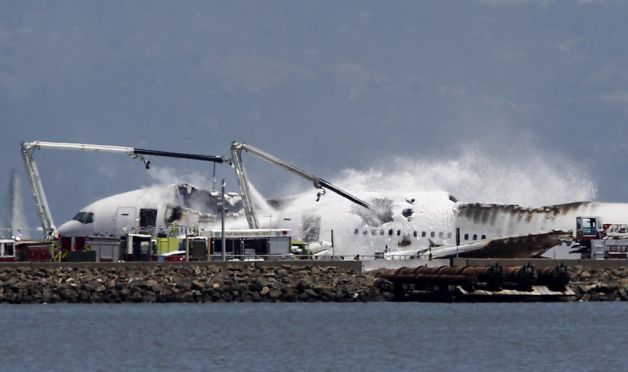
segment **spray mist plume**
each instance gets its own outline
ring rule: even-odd
[[[459,202],[476,203],[517,204],[527,207],[534,207],[580,201],[587,201],[595,198],[597,188],[586,168],[561,157],[528,147],[511,148],[506,152],[494,154],[477,147],[469,146],[462,148],[450,156],[437,159],[420,160],[398,157],[392,158],[385,164],[381,164],[366,171],[346,170],[335,182],[358,195],[362,192],[384,194],[393,190],[395,194],[440,191],[453,195]]]
[[[6,206],[4,210],[4,215],[2,219],[2,231],[0,231],[0,235],[7,237],[30,237],[31,232],[26,221],[26,215],[24,210],[23,201],[21,193],[21,183],[15,170],[11,174],[7,196],[5,200]]]

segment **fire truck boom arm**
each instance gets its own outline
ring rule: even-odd
[[[21,148],[22,155],[29,178],[30,183],[33,191],[33,195],[38,214],[42,225],[44,236],[47,239],[51,238],[55,230],[56,230],[49,207],[37,165],[32,156],[32,152],[35,147],[30,146],[32,143],[23,142]]]
[[[142,156],[147,155],[165,157],[217,162],[223,163],[226,160],[221,156],[213,156],[183,153],[169,152],[110,145],[87,144],[55,142],[34,141],[32,142],[22,142],[21,147],[22,155],[29,178],[38,213],[46,239],[52,238],[56,230],[37,165],[33,158],[33,150],[40,149],[72,150],[96,152],[117,153],[126,154],[134,158],[138,158],[142,160],[148,169],[150,162]]]
[[[232,162],[233,163],[245,206],[245,212],[250,228],[258,228],[258,223],[250,196],[250,192],[248,180],[242,161],[241,154],[243,150],[271,163],[279,166],[285,169],[311,181],[316,188],[328,189],[349,200],[367,209],[371,209],[370,204],[360,199],[332,183],[282,160],[253,146],[235,141],[231,144]]]

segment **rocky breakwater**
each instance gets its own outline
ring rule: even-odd
[[[82,303],[167,302],[305,302],[326,301],[343,302],[384,300],[383,295],[373,285],[375,274],[359,273],[354,270],[327,266],[297,266],[285,265],[263,267],[252,264],[241,266],[216,265],[202,266],[147,266],[85,267],[0,267],[0,303]]]
[[[623,267],[600,269],[588,269],[581,266],[575,266],[570,269],[571,280],[569,286],[575,293],[576,300],[583,301],[628,301],[628,267]]]

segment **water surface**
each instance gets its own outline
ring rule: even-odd
[[[628,318],[628,305],[620,303],[461,304],[388,303],[320,303],[285,304],[237,303],[233,304],[94,304],[0,305],[0,328],[3,339],[2,370],[84,370],[99,371],[122,370],[353,370],[357,371],[396,370],[568,370],[618,370],[626,368],[625,341]]]

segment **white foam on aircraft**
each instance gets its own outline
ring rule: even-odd
[[[514,203],[535,207],[542,205],[593,199],[596,189],[586,170],[566,160],[558,158],[547,161],[547,157],[534,150],[510,150],[505,154],[491,154],[467,146],[450,158],[431,160],[413,160],[396,157],[366,171],[346,170],[334,179],[334,183],[376,206],[377,212],[388,211],[389,216],[377,223],[374,211],[369,211],[333,193],[329,192],[317,202],[317,190],[310,188],[294,196],[287,195],[275,209],[253,187],[252,196],[261,226],[292,228],[294,237],[322,246],[330,246],[333,230],[335,247],[332,252],[337,255],[371,255],[383,251],[408,253],[412,255],[439,250],[450,254],[455,241],[453,233],[457,227],[461,229],[463,248],[471,251],[482,249],[490,240],[547,233],[553,230],[570,230],[574,228],[576,214],[609,213],[617,218],[628,211],[626,204],[580,203],[574,206],[545,209],[529,209],[505,205],[470,205],[464,202],[481,202]],[[111,221],[117,207],[127,204],[136,208],[159,208],[158,224],[163,225],[169,216],[164,207],[180,204],[174,192],[179,186],[157,185],[100,200],[81,210],[100,209],[96,214],[96,220],[105,218]],[[164,169],[153,174],[154,178],[169,182],[188,180],[195,176],[182,177],[172,170]],[[227,228],[246,227],[245,216],[241,213],[228,216]],[[220,228],[219,213],[215,213],[213,218],[205,218],[201,224],[206,229]],[[209,189],[210,183],[206,177],[195,175],[204,189]],[[198,210],[203,210],[202,200],[192,198],[187,201],[187,207],[195,208],[192,203],[199,201]],[[279,181],[288,188],[295,188],[290,183],[291,174],[286,174],[286,179]],[[64,225],[58,229],[63,234],[73,230]],[[240,197],[232,194],[232,202]],[[455,202],[450,193],[461,201]],[[99,223],[94,223],[97,232]]]

